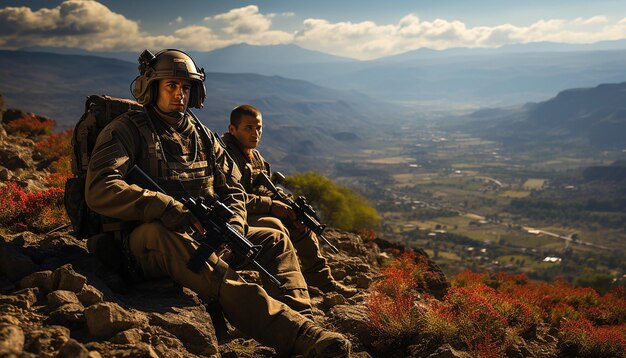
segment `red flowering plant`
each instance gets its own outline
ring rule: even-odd
[[[561,325],[559,347],[563,353],[570,356],[587,357],[626,357],[626,327],[604,326],[600,327],[594,326],[591,321],[584,319],[578,320],[564,320]]]
[[[12,231],[31,230],[37,232],[43,232],[59,226],[68,221],[63,205],[63,197],[64,191],[62,188],[54,187],[48,188],[38,192],[26,192],[16,183],[11,181],[0,185],[0,197],[5,198],[0,203],[0,224]]]
[[[416,256],[414,252],[405,252],[382,271],[382,280],[373,285],[371,294],[366,301],[369,314],[369,324],[378,335],[401,340],[414,335],[418,332],[423,314],[422,307],[416,303],[424,297],[418,291],[424,289],[428,266],[423,260],[416,261]]]
[[[27,137],[31,137],[51,133],[56,124],[54,120],[47,118],[43,118],[33,115],[30,115],[11,121],[6,125],[7,133]]]
[[[73,130],[69,129],[62,132],[50,134],[36,143],[35,148],[41,155],[44,159],[51,160],[57,160],[62,157],[71,155],[71,143]]]

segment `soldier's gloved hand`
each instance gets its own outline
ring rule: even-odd
[[[270,208],[270,213],[274,216],[278,218],[282,218],[294,220],[296,219],[296,215],[292,208],[288,205],[276,200],[274,200],[271,205]]]
[[[173,205],[172,203],[165,211],[161,218],[163,225],[168,229],[182,233],[191,231],[189,229],[198,230],[202,230],[201,226],[197,219],[193,215],[182,203],[175,201]]]

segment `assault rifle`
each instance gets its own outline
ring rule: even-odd
[[[192,238],[200,245],[187,264],[190,270],[197,273],[202,268],[209,256],[223,244],[227,245],[235,255],[250,263],[257,269],[268,277],[277,287],[281,286],[280,281],[259,264],[255,259],[261,249],[261,245],[253,245],[249,240],[230,225],[227,221],[235,215],[229,208],[218,200],[208,203],[202,197],[194,198],[187,194],[177,199],[198,219],[205,233],[195,232]],[[126,175],[126,180],[130,183],[137,184],[143,188],[167,194],[155,181],[138,166],[134,165]]]
[[[265,173],[260,173],[255,180],[257,185],[261,185],[266,187],[279,197],[279,200],[290,206],[295,213],[298,221],[302,223],[317,235],[322,241],[328,245],[333,252],[339,253],[339,250],[323,236],[326,225],[320,223],[320,220],[315,211],[306,201],[306,198],[302,196],[297,197],[295,201],[293,200],[278,189]],[[284,180],[284,176],[280,173],[277,172],[272,175]]]

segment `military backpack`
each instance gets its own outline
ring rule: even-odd
[[[66,183],[64,201],[65,207],[73,228],[75,236],[80,239],[86,239],[102,231],[102,222],[103,218],[88,207],[85,200],[85,183],[88,166],[99,132],[108,124],[117,117],[131,110],[142,110],[142,106],[135,101],[102,95],[89,95],[85,103],[85,111],[76,125],[73,134],[71,160],[74,177],[69,179]]]

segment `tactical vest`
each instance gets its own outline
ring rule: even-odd
[[[191,163],[182,163],[176,159],[174,155],[166,153],[156,128],[146,113],[136,111],[128,113],[129,119],[136,127],[141,135],[143,143],[140,147],[140,154],[135,163],[155,180],[167,193],[176,198],[183,194],[189,194],[194,197],[201,196],[208,198],[216,197],[213,189],[214,173],[216,163],[213,140],[204,127],[194,118],[189,118],[195,129],[193,135],[197,153],[197,158]]]

